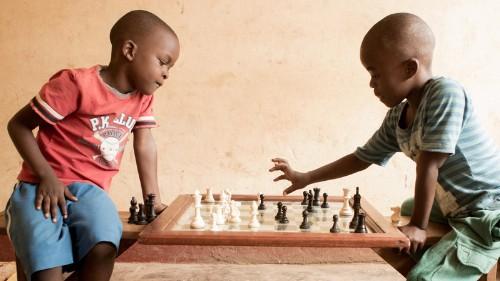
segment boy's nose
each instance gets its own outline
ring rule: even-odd
[[[162,72],[162,77],[164,80],[168,79],[169,75],[169,71],[168,68],[163,71]]]
[[[369,87],[371,88],[375,88],[375,83],[373,79],[370,79],[369,83]]]

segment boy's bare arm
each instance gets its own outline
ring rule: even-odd
[[[417,158],[416,177],[413,214],[408,225],[401,227],[401,231],[407,235],[411,243],[410,249],[405,249],[414,253],[419,249],[423,247],[426,239],[426,229],[428,225],[430,215],[435,195],[438,174],[438,170],[443,164],[449,155],[444,153],[430,152],[422,151]]]
[[[75,196],[70,193],[59,180],[41,152],[34,137],[32,130],[44,122],[33,110],[29,105],[26,105],[10,120],[7,127],[10,136],[16,148],[21,156],[39,178],[40,182],[38,186],[37,195],[35,205],[37,209],[43,208],[43,213],[47,219],[49,216],[49,211],[55,223],[57,216],[57,208],[60,207],[63,217],[67,217],[67,213],[64,195],[73,200],[77,200]]]
[[[285,159],[277,158],[271,160],[273,161],[275,166],[268,171],[280,170],[284,173],[273,180],[277,181],[285,179],[290,181],[293,184],[283,191],[285,195],[302,188],[312,183],[324,181],[343,177],[360,171],[365,169],[371,165],[371,163],[363,161],[351,153],[331,163],[306,173],[304,173],[293,170]]]
[[[148,193],[153,193],[156,195],[155,210],[158,214],[166,208],[166,207],[161,200],[157,174],[157,154],[156,145],[150,129],[148,128],[134,130],[134,152],[142,190],[143,198],[145,201]]]

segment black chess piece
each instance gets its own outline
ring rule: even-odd
[[[350,229],[356,229],[358,224],[358,220],[359,212],[360,210],[356,208],[353,208],[354,212],[354,214],[350,223],[349,226]]]
[[[277,221],[281,220],[282,216],[283,216],[282,209],[283,203],[281,202],[279,202],[277,203],[278,211],[275,217],[275,220],[279,220]]]
[[[314,192],[314,195],[313,206],[320,206],[320,199],[319,201],[320,193],[320,188],[313,188]]]
[[[279,222],[282,224],[288,224],[289,222],[289,221],[286,214],[287,212],[287,206],[282,206],[281,208],[282,212],[282,216]]]
[[[303,220],[300,226],[300,229],[309,229],[310,227],[310,225],[308,221],[308,215],[309,213],[305,210],[302,212]]]
[[[355,208],[359,209],[357,210],[361,209],[361,196],[359,192],[359,187],[356,187],[356,192],[354,196],[352,197],[354,198],[353,201],[353,209],[357,209]]]
[[[333,225],[330,230],[330,233],[338,233],[340,232],[340,228],[338,226],[338,216],[339,215],[335,214],[333,216]]]
[[[136,223],[136,224],[141,225],[146,225],[147,223],[144,207],[144,205],[140,203],[139,204],[139,208],[138,219]]]
[[[265,210],[266,208],[265,204],[264,203],[264,194],[261,193],[259,196],[260,200],[260,203],[258,207],[258,210]]]
[[[137,208],[137,201],[135,197],[132,197],[131,202],[130,200],[131,207],[130,205],[129,211],[130,215],[128,221],[129,224],[134,224],[138,221]]]
[[[303,191],[303,202],[302,200],[301,205],[306,205],[308,204],[307,201],[308,192],[307,191]]]
[[[358,216],[358,222],[356,228],[354,232],[357,233],[367,233],[367,229],[365,223],[365,213],[360,213]]]
[[[356,187],[356,193],[353,197],[353,206],[354,214],[351,221],[349,226],[351,229],[355,229],[357,228],[358,220],[361,208],[361,203],[360,205],[361,200],[361,196],[359,193],[359,187]]]
[[[322,208],[329,208],[329,205],[327,201],[328,195],[327,193],[323,193],[323,199],[324,199],[322,204],[321,207]]]
[[[314,211],[312,204],[313,198],[312,199],[312,195],[310,192],[308,195],[308,205],[306,210],[310,213]]]
[[[155,199],[156,195],[152,193],[151,193],[149,194],[148,194],[146,202],[146,219],[148,223],[152,221],[156,218],[156,214],[154,208],[155,203]]]

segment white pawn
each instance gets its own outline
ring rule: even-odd
[[[349,203],[350,195],[349,197],[350,189],[346,188],[343,188],[343,194],[344,192],[343,201],[343,205],[339,212],[339,215],[342,216],[351,216],[353,215],[353,211],[351,207],[350,208]]]
[[[201,215],[201,205],[196,206],[195,204],[195,215],[191,223],[191,228],[196,229],[203,229],[205,226],[206,225]]]
[[[223,213],[222,207],[221,205],[217,205],[216,213],[217,215],[217,224],[220,225],[224,225],[225,223],[225,217]]]
[[[220,229],[217,222],[218,218],[218,217],[217,213],[213,213],[211,214],[212,216],[212,222],[210,230],[213,231],[219,231]]]
[[[394,207],[389,208],[394,212],[393,213],[391,216],[391,219],[392,223],[397,224],[400,222],[401,216],[401,208],[398,206]]]
[[[214,203],[215,201],[211,188],[207,188],[207,191],[205,197],[204,202],[209,203]]]
[[[248,226],[252,229],[256,229],[260,227],[260,224],[257,217],[258,213],[258,208],[257,203],[256,201],[252,201],[251,214],[252,215],[251,220]]]
[[[241,221],[239,207],[240,203],[239,202],[231,201],[230,210],[230,223],[235,224],[239,224]]]

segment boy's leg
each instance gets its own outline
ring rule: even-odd
[[[447,219],[442,213],[436,201],[434,201],[432,207],[430,216],[429,221],[437,223],[445,224],[449,224]],[[413,212],[414,200],[414,198],[409,198],[404,201],[401,206],[401,216],[411,216]]]
[[[113,270],[115,257],[116,257],[116,249],[114,245],[110,243],[106,242],[102,242],[95,245],[92,249],[85,257],[82,262],[81,266],[79,270],[79,280],[84,280],[105,281],[110,279]]]
[[[36,193],[36,185],[25,183],[20,183],[16,185],[7,205],[5,214],[7,227],[7,233],[15,250],[20,269],[24,271],[26,279],[30,280],[33,274],[39,271],[44,271],[50,269],[55,269],[64,265],[73,263],[73,257],[69,230],[63,222],[60,212],[58,214],[57,222],[53,223],[50,219],[46,219],[40,210],[36,210],[34,205]],[[58,270],[50,270],[50,274],[56,274]]]
[[[62,267],[57,267],[55,268],[43,270],[38,271],[32,274],[31,280],[34,281],[61,281],[63,280],[62,271]]]
[[[21,263],[20,259],[16,257],[16,269],[17,281],[27,281],[27,279],[25,275],[24,270]]]
[[[73,241],[75,260],[78,262],[79,280],[109,280],[114,266],[114,261],[121,238],[122,228],[121,221],[119,217],[117,209],[105,191],[98,187],[90,184],[80,183],[75,183],[68,186],[71,192],[79,199],[78,202],[71,202],[68,207],[68,222]]]

